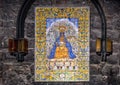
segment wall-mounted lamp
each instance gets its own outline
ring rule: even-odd
[[[19,62],[23,62],[24,60],[24,56],[27,55],[28,51],[28,40],[24,38],[24,29],[25,19],[29,10],[31,6],[35,0],[25,0],[22,6],[21,7],[20,11],[19,11],[17,20],[16,33],[16,38],[12,39],[9,39],[8,45],[9,43],[9,49],[8,49],[11,55],[16,56],[16,58],[18,61]]]
[[[111,55],[112,53],[112,41],[111,40],[107,38],[107,28],[105,15],[103,10],[99,2],[97,1],[99,0],[91,0],[94,5],[96,8],[100,16],[101,22],[101,38],[98,38],[96,41],[96,53],[100,56],[102,56],[102,61],[107,61],[107,56]]]

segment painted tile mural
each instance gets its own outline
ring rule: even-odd
[[[35,81],[38,82],[47,82],[52,81],[50,82],[58,81],[62,82],[67,81],[75,82],[80,81],[89,81],[89,8],[87,7],[73,7],[59,8],[55,7],[51,8],[43,7],[37,7],[35,13],[35,19],[36,23],[35,30]]]

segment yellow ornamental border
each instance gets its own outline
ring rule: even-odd
[[[36,16],[35,14],[36,20],[36,26],[35,30],[36,28],[35,39],[36,37],[35,48],[38,49],[42,49],[46,50],[46,19],[49,18],[77,18],[79,21],[78,25],[79,23],[78,33],[79,31],[78,38],[79,36],[78,40],[79,41],[78,43],[81,48],[87,48],[85,47],[89,46],[88,39],[89,41],[89,28],[88,30],[89,26],[89,8],[87,7],[75,7],[77,8],[73,7],[59,8],[55,7],[51,8],[46,7],[42,8],[44,7],[37,7],[36,10]],[[41,64],[40,61],[44,59],[48,59],[46,57],[46,51],[41,53],[38,51],[36,51],[35,54],[35,65],[36,67],[41,66],[39,67],[44,66],[44,68],[42,68],[42,70],[35,68],[35,81],[46,82],[51,81],[55,81],[56,79],[52,76],[55,76],[59,74],[59,72],[64,72],[62,71],[57,71],[53,72],[53,73],[54,74],[45,76],[45,72],[47,68],[45,64],[46,63],[47,65],[47,61],[44,61],[43,65],[39,65]],[[82,69],[79,67],[78,71],[77,70],[75,75],[70,78],[73,80],[69,80],[69,78],[69,76],[66,77],[68,80],[69,81],[78,81],[77,79],[78,78],[82,79],[80,80],[79,81],[88,81],[89,79],[89,69],[85,69],[87,70]],[[84,61],[89,62],[87,58],[85,61],[84,57],[82,60],[82,56],[83,56],[81,52],[79,52],[79,53],[81,60],[81,64],[79,61],[78,66],[84,65],[83,66],[87,63],[83,63],[86,62]],[[82,74],[78,76],[76,76],[77,75],[77,71],[79,73],[81,72]],[[86,78],[82,75],[87,75],[87,77]],[[68,73],[70,75],[70,73],[68,72],[73,72],[71,71],[67,72],[65,73]],[[37,77],[37,75],[41,75],[41,77]],[[43,80],[41,79],[46,78],[46,80]],[[89,68],[89,65],[87,65],[88,67]],[[83,41],[87,40],[86,41],[86,42]],[[49,70],[48,73],[50,72]],[[69,17],[68,15],[69,13]],[[87,57],[89,57],[88,55]],[[68,81],[66,80],[64,80],[66,81]]]

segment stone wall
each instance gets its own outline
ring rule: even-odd
[[[25,57],[25,61],[22,63],[18,63],[15,58],[14,56],[10,56],[7,49],[8,47],[8,39],[11,38],[15,37],[16,33],[16,24],[17,14],[20,8],[20,7],[24,0],[0,0],[0,85],[34,85],[34,36],[34,16],[35,16],[34,12],[34,8],[37,6],[73,6],[77,7],[80,6],[90,6],[90,10],[91,14],[90,15],[91,20],[90,31],[90,78],[90,82],[85,82],[79,83],[81,82],[75,83],[68,83],[70,82],[64,83],[39,83],[36,85],[120,85],[120,4],[119,0],[98,0],[100,1],[105,13],[107,22],[107,37],[111,38],[113,41],[113,55],[109,56],[108,55],[108,60],[105,64],[105,62],[101,62],[101,57],[96,55],[95,50],[95,42],[96,38],[101,37],[101,25],[100,18],[97,12],[97,11],[93,5],[90,1],[91,0],[36,0],[36,1],[31,8],[26,19],[25,28],[25,36],[29,41],[29,54]]]

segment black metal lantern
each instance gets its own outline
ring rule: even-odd
[[[22,6],[21,7],[20,11],[19,11],[17,20],[16,31],[16,38],[12,39],[9,39],[9,44],[8,42],[9,46],[9,49],[8,49],[11,55],[16,56],[16,57],[18,61],[19,62],[23,62],[24,60],[24,56],[27,55],[28,51],[28,40],[24,38],[24,29],[25,19],[29,10],[31,6],[35,0],[25,0]]]
[[[107,60],[107,56],[111,55],[112,53],[112,41],[111,40],[107,38],[107,28],[105,15],[103,10],[99,2],[97,1],[99,0],[91,0],[94,5],[96,8],[100,16],[101,22],[101,38],[98,38],[96,41],[96,53],[100,56],[102,56],[102,61],[106,61]]]

